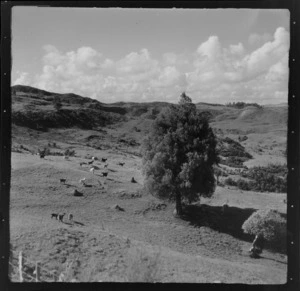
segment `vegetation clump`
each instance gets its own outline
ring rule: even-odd
[[[145,176],[145,187],[150,193],[163,199],[176,200],[176,211],[178,215],[182,215],[182,200],[186,200],[189,202],[196,201],[202,196],[210,197],[213,193],[215,189],[215,182],[213,166],[218,160],[216,149],[216,138],[205,117],[196,110],[196,106],[192,103],[191,99],[184,93],[180,97],[179,105],[172,105],[164,109],[158,116],[154,122],[150,133],[144,141],[142,149],[143,155],[143,172]]]
[[[285,251],[286,247],[287,227],[286,220],[278,211],[270,209],[272,210],[259,210],[255,212],[246,220],[242,226],[243,231],[246,233],[254,236],[260,234],[264,237],[265,240],[269,242],[269,246],[273,249],[279,250],[281,251]]]
[[[247,178],[253,180],[248,182],[246,181],[240,182],[238,186],[243,190],[247,190],[247,189],[255,191],[263,192],[267,192],[287,193],[287,169],[286,165],[271,164],[265,167],[257,166],[250,169],[241,173],[242,177]]]
[[[256,103],[252,103],[238,102],[231,102],[224,104],[228,107],[232,107],[240,109],[242,109],[248,106],[253,106],[258,108],[262,108],[262,106]]]

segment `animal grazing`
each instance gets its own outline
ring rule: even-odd
[[[120,166],[124,166],[125,162],[120,162],[118,163]]]
[[[51,215],[51,219],[54,218],[58,219],[56,218],[58,218],[58,214],[56,213],[52,213]]]
[[[119,205],[115,205],[114,208],[120,211],[125,211],[124,208],[120,207]]]
[[[39,153],[40,158],[44,158],[45,156],[45,154],[43,153]]]
[[[60,183],[65,183],[66,181],[66,179],[60,179]]]
[[[73,214],[70,213],[68,216],[68,220],[71,221],[73,220]]]
[[[91,161],[87,163],[90,165],[93,164],[94,160]]]
[[[106,162],[107,160],[107,158],[102,158],[102,162]]]
[[[107,168],[108,166],[108,164],[106,164],[105,163],[104,168]]]
[[[108,175],[108,172],[102,172],[102,176],[105,177],[109,176]]]
[[[85,182],[86,178],[83,178],[79,180],[80,183],[84,185],[85,185]]]
[[[58,214],[58,218],[59,222],[63,222],[63,217],[64,217],[66,213],[62,213],[64,214]]]
[[[92,157],[93,162],[94,161],[98,160],[98,158],[96,157]]]
[[[83,165],[87,163],[83,162],[80,162],[81,163],[79,163],[81,167]]]
[[[137,181],[133,178],[135,177],[133,177],[132,176],[131,183],[137,183]]]
[[[95,168],[93,166],[90,170],[90,173],[91,171],[94,175]]]

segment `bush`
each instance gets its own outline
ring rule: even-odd
[[[269,244],[270,248],[277,250],[284,251],[286,250],[286,246],[287,230],[286,220],[278,211],[274,210],[259,210],[254,213],[246,220],[242,226],[243,231],[248,234],[252,235],[256,235],[260,233],[262,234],[264,238]]]
[[[254,189],[255,187],[254,183],[252,181],[250,182],[247,181],[242,179],[239,179],[235,182],[237,183],[237,187],[242,190],[249,191]]]
[[[233,186],[237,186],[237,182],[233,180],[233,179],[229,177],[230,178],[225,179],[224,183],[226,184],[224,185]]]
[[[251,190],[263,192],[269,191],[270,192],[287,193],[287,169],[286,165],[271,164],[265,167],[254,167],[247,171],[242,171],[241,176],[245,178],[251,179],[254,181],[247,183]],[[245,182],[244,184],[240,184],[245,187]]]
[[[71,150],[67,149],[68,150],[65,150],[64,154],[65,156],[74,157],[76,153],[75,150]]]

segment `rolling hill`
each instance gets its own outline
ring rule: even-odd
[[[40,261],[43,267],[42,280],[51,282],[54,277],[44,270],[65,274],[65,281],[85,282],[124,281],[220,283],[282,284],[286,282],[287,259],[286,254],[270,248],[265,249],[260,259],[250,259],[248,252],[252,239],[241,231],[241,224],[257,209],[275,209],[284,215],[286,211],[286,193],[244,191],[225,183],[226,178],[241,179],[240,169],[272,163],[285,165],[287,105],[273,106],[236,108],[218,104],[196,103],[198,110],[205,113],[217,136],[219,153],[224,160],[220,167],[223,173],[212,198],[203,198],[200,202],[189,206],[194,216],[185,220],[172,217],[174,205],[167,201],[162,201],[146,193],[143,188],[142,162],[139,147],[150,128],[155,118],[168,103],[159,102],[139,103],[128,103],[120,102],[108,104],[74,94],[59,94],[25,86],[13,86],[12,91],[12,158],[10,204],[10,241],[12,249],[10,277],[14,282],[18,280],[17,254],[21,250],[28,261]],[[51,213],[73,213],[73,221],[66,218],[61,222],[51,218]],[[93,165],[97,167],[94,174],[89,170],[92,156],[99,158]],[[47,149],[47,156],[42,159],[36,153],[42,149]],[[221,210],[224,203],[229,203],[228,213],[224,215]],[[33,276],[34,268],[27,266],[26,275]],[[62,158],[67,151],[73,153],[68,159]],[[74,196],[74,189],[80,192],[81,196]],[[59,102],[63,105],[57,109],[54,104]],[[100,158],[107,158],[107,163],[102,162]],[[130,182],[133,176],[138,183]],[[84,185],[78,181],[86,178]],[[104,170],[109,176],[103,176]],[[240,158],[237,165],[236,157]]]

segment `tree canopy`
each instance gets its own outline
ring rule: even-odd
[[[213,165],[217,162],[216,145],[216,138],[205,117],[197,110],[190,97],[183,93],[181,97],[178,105],[172,105],[161,112],[156,119],[149,134],[145,139],[143,145],[143,172],[145,176],[145,186],[147,190],[155,196],[176,201],[176,209],[178,214],[181,214],[182,210],[181,204],[183,199],[189,202],[196,201],[202,196],[211,196],[215,189],[215,181],[213,169]]]

